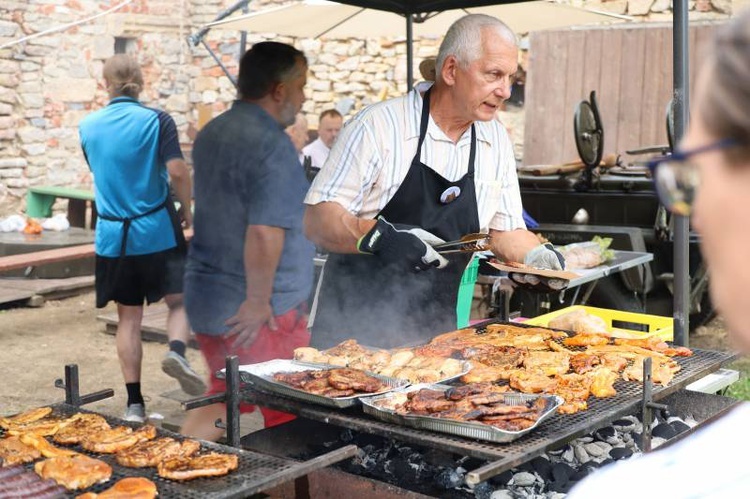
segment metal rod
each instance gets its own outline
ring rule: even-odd
[[[411,91],[414,83],[413,70],[413,17],[411,13],[406,14],[406,40],[407,72],[407,91]]]
[[[673,7],[673,55],[674,123],[675,143],[679,142],[684,134],[688,124],[689,112],[689,58],[688,0],[675,0]],[[673,241],[674,245],[674,315],[674,340],[677,345],[688,346],[689,340],[689,298],[690,292],[689,263],[689,218],[681,216],[673,215],[674,231]]]
[[[200,42],[209,53],[214,60],[221,69],[230,80],[235,87],[238,85],[237,80],[229,71],[220,59],[215,53],[202,38]]]
[[[115,396],[114,395],[114,389],[105,389],[99,391],[84,395],[79,397],[80,405],[84,405]]]
[[[233,447],[240,448],[240,410],[239,412],[240,399],[239,357],[235,356],[227,356],[226,361],[226,421],[227,443]]]
[[[478,484],[487,480],[499,474],[508,469],[507,463],[505,460],[493,461],[465,474],[465,483],[472,488]]]
[[[650,405],[652,401],[652,359],[648,357],[644,359],[642,366],[643,372],[643,391],[642,414],[641,451],[648,452],[651,450],[651,434],[652,410]]]
[[[240,34],[240,38],[238,58],[238,63],[239,63],[246,50],[247,40],[247,31],[242,30]],[[242,7],[242,11],[243,15],[249,12],[248,4],[250,0],[247,0]]]
[[[77,364],[69,364],[65,366],[65,389],[66,403],[76,406],[81,406],[79,383],[78,367]]]
[[[216,22],[227,17],[242,7],[244,12],[246,13],[247,5],[250,0],[239,0],[238,2],[221,12],[214,18],[213,22]],[[188,40],[192,45],[197,46],[202,40],[205,35],[210,31],[211,27],[202,27],[197,33],[188,36]]]
[[[218,403],[222,403],[226,400],[225,392],[221,392],[216,394],[205,396],[190,400],[182,402],[181,405],[184,410],[190,410],[214,404]]]

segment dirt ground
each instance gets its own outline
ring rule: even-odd
[[[12,414],[33,407],[64,401],[64,391],[53,386],[56,378],[64,379],[64,365],[78,364],[81,394],[85,394],[109,388],[115,391],[114,397],[88,405],[87,408],[118,417],[122,416],[127,399],[117,357],[114,336],[106,333],[104,323],[97,321],[96,316],[117,311],[114,304],[100,311],[95,308],[94,292],[56,301],[47,301],[42,308],[9,308],[0,311],[0,415]],[[186,399],[190,397],[179,390],[179,384],[161,371],[160,364],[168,345],[154,342],[143,342],[142,389],[146,403],[147,413],[163,415],[166,424],[179,426],[185,414],[177,398]],[[198,373],[205,376],[208,370],[199,351],[188,348],[187,358]],[[243,430],[260,428],[260,419],[253,414],[242,418]]]
[[[40,308],[13,308],[0,310],[0,364],[1,368],[0,415],[12,414],[28,408],[64,400],[64,391],[53,386],[56,378],[64,378],[64,365],[77,363],[79,370],[81,394],[89,393],[108,388],[114,389],[115,397],[86,406],[91,409],[115,416],[121,416],[125,405],[126,397],[115,349],[114,337],[104,332],[104,324],[96,319],[97,315],[116,311],[113,305],[103,310],[94,309],[94,293],[88,293],[58,301],[50,301]],[[169,425],[179,425],[185,414],[175,397],[188,397],[178,390],[178,383],[161,371],[160,362],[167,349],[165,344],[144,341],[144,353],[142,383],[148,413],[159,413]],[[690,336],[690,347],[723,350],[731,348],[723,321],[717,318],[707,327],[700,328]],[[199,351],[188,349],[187,357],[199,374],[206,375],[206,368]],[[260,428],[260,417],[253,415],[243,416],[242,426],[244,431]],[[745,364],[750,368],[750,361],[744,360]]]

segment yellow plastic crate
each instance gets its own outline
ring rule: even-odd
[[[607,309],[579,305],[575,305],[552,312],[524,321],[525,324],[547,327],[550,320],[567,313],[581,309],[592,315],[598,316],[606,321],[608,328],[614,328],[645,336],[654,334],[664,340],[673,341],[673,319],[670,317],[666,317]],[[641,331],[625,328],[618,325],[620,323],[632,323],[642,325],[646,327],[648,331]]]

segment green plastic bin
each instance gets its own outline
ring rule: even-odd
[[[456,309],[457,315],[457,328],[463,328],[469,325],[470,316],[474,293],[474,289],[478,273],[479,261],[475,256],[470,262],[463,274],[458,292]]]

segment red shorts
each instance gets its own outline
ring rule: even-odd
[[[240,365],[257,363],[275,359],[292,359],[295,348],[308,346],[310,341],[310,335],[307,329],[307,316],[295,309],[274,318],[277,326],[277,331],[270,330],[266,324],[261,328],[255,341],[248,347],[232,350],[231,345],[236,338],[223,336],[213,336],[195,333],[196,338],[210,371],[210,384],[206,395],[224,392],[226,386],[224,380],[216,378],[215,372],[225,368],[227,355],[238,355]],[[278,425],[294,419],[293,415],[260,407],[263,416],[266,428]],[[254,412],[255,406],[250,404],[240,403],[240,413]]]

